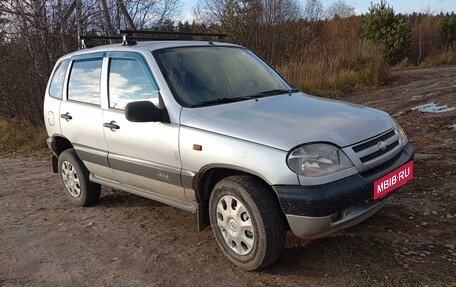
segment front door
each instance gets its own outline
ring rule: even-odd
[[[108,108],[104,113],[103,119],[105,136],[109,152],[108,159],[117,181],[124,185],[161,195],[160,199],[165,202],[168,197],[172,201],[177,200],[186,201],[185,195],[180,176],[181,168],[178,149],[178,137],[179,127],[177,123],[168,123],[156,122],[142,123],[130,122],[125,118],[124,109],[127,103],[134,101],[141,101],[148,100],[157,105],[159,104],[159,90],[145,60],[139,53],[117,53],[113,52],[108,54],[109,59],[108,86],[109,103]]]

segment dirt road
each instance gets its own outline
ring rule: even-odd
[[[383,210],[362,224],[333,236],[312,241],[305,241],[288,234],[286,248],[276,264],[260,272],[243,272],[233,265],[220,253],[210,230],[196,231],[195,215],[136,196],[104,188],[100,203],[93,207],[83,208],[72,206],[66,199],[56,175],[52,174],[48,161],[31,158],[0,158],[0,286],[248,286],[456,286],[456,132],[448,127],[456,123],[456,95],[456,67],[444,68],[408,71],[397,73],[397,81],[391,86],[357,96],[351,96],[348,100],[383,109],[393,115],[402,125],[416,149],[416,178],[407,186],[392,196]],[[438,113],[423,113],[412,108],[433,102],[438,106],[446,104],[449,111]]]

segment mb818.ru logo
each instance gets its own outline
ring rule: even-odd
[[[381,197],[386,194],[403,185],[407,182],[413,178],[413,161],[411,161],[374,182],[374,199]]]

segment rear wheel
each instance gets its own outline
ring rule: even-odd
[[[264,183],[250,176],[233,176],[223,179],[215,185],[211,194],[209,205],[210,219],[215,238],[224,253],[233,263],[246,270],[255,270],[263,268],[271,264],[278,259],[283,249],[285,238],[285,226],[283,216],[277,201]]]
[[[98,202],[101,192],[101,188],[99,184],[94,183],[89,180],[89,172],[77,155],[74,149],[67,149],[61,153],[58,159],[58,169],[65,193],[72,203],[76,205],[83,206],[90,205]]]

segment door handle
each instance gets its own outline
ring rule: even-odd
[[[107,128],[111,128],[109,129],[114,130],[120,129],[120,126],[116,124],[116,122],[114,121],[109,122],[111,123],[104,123],[103,126]]]
[[[72,119],[72,117],[68,111],[67,113],[63,114],[60,115],[60,117],[67,120],[68,121]]]

